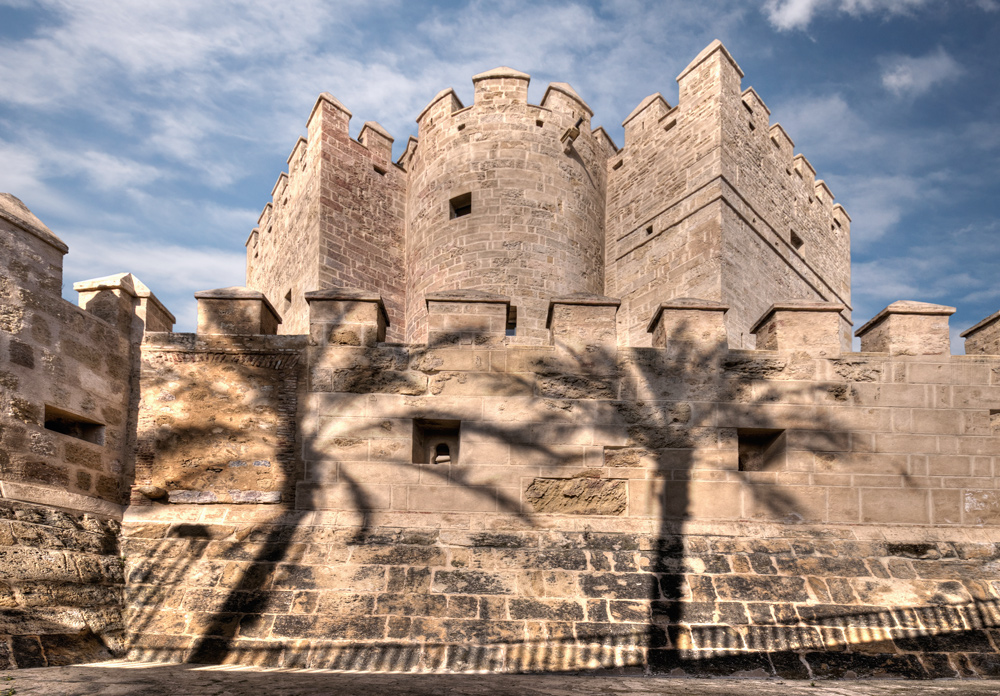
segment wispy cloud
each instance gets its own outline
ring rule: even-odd
[[[879,61],[882,65],[881,80],[884,87],[895,95],[912,97],[924,94],[937,85],[954,79],[963,73],[963,67],[940,46],[936,51],[923,56],[911,56],[899,55],[883,57]]]
[[[887,16],[907,14],[920,7],[929,4],[929,0],[767,0],[764,5],[765,12],[773,26],[780,30],[805,29],[816,16],[822,13],[840,13],[858,17],[871,14]]]
[[[73,282],[123,272],[131,272],[147,285],[178,319],[177,331],[192,331],[196,323],[196,303],[192,297],[195,291],[243,284],[245,257],[240,249],[224,250],[208,247],[196,247],[138,239],[133,235],[107,232],[94,229],[79,229],[59,235],[70,246],[70,253],[65,257],[64,272],[67,291]]]

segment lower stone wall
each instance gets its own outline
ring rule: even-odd
[[[616,532],[605,519],[537,517],[529,524],[499,517],[480,527],[461,515],[426,517],[410,516],[408,526],[389,526],[403,518],[221,507],[157,506],[131,511],[124,524],[131,659],[381,671],[550,671],[613,670],[642,673],[810,678],[894,676],[909,678],[1000,677],[1000,582],[997,574],[1000,534],[977,529],[854,526],[824,527],[699,522]]]
[[[120,524],[116,521],[35,504],[0,500],[0,669],[70,665],[107,659],[124,653],[124,628],[121,609],[123,578],[121,558],[117,555]]]

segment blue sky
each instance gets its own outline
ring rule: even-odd
[[[415,129],[414,118],[441,88],[452,86],[471,104],[471,75],[504,64],[532,74],[530,100],[539,101],[549,81],[568,81],[593,107],[595,118],[622,145],[621,121],[646,95],[659,91],[676,104],[676,76],[712,39],[722,39],[745,71],[744,87],[752,85],[853,218],[853,296],[857,326],[897,298],[957,305],[953,335],[1000,308],[1000,201],[1000,2],[996,0],[705,0],[694,2],[628,0],[539,2],[504,0],[435,3],[410,0],[220,0],[216,1],[0,0],[0,188],[21,199],[71,247],[64,266],[68,298],[74,281],[125,271],[136,273],[178,316],[177,330],[194,330],[194,291],[243,283],[244,243],[320,91],[329,91],[353,111],[352,134],[367,120],[377,120],[396,137],[397,155]]]

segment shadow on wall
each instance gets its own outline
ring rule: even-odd
[[[803,354],[740,351],[688,341],[688,327],[679,325],[660,349],[574,348],[507,350],[487,337],[479,347],[460,345],[445,335],[427,347],[312,345],[307,387],[275,414],[296,426],[297,453],[278,455],[284,505],[273,509],[179,508],[171,523],[135,523],[126,533],[133,658],[356,670],[618,671],[702,675],[780,676],[787,678],[891,675],[905,677],[952,676],[999,668],[989,629],[1000,624],[997,602],[984,588],[988,578],[970,572],[966,580],[916,581],[902,608],[895,578],[904,578],[911,559],[938,559],[938,545],[892,545],[796,531],[795,522],[823,520],[808,486],[787,487],[800,473],[795,463],[839,448],[847,432],[823,410],[795,406],[843,399],[843,386],[818,380],[815,360]],[[412,433],[390,433],[399,421],[460,419],[462,461],[440,466],[398,455],[359,463],[351,448],[369,449],[383,435],[412,447]],[[233,443],[245,436],[243,427],[216,419],[210,428],[198,422],[159,424],[165,438],[146,450],[151,480],[176,443]],[[511,399],[506,417],[470,419],[448,384]],[[484,507],[448,512],[448,503],[422,510],[400,504],[393,485],[406,493],[484,500]],[[447,368],[491,347],[507,361],[465,372]],[[567,444],[580,427],[594,427],[601,462]],[[205,486],[205,471],[172,467],[172,488],[190,490]],[[510,456],[497,468],[476,460],[486,443],[498,446]],[[382,395],[389,395],[398,412],[369,418]],[[893,578],[886,565],[869,559],[899,558]],[[242,340],[228,348],[245,354],[253,346]],[[289,493],[298,481],[297,507]],[[207,352],[226,353],[221,342]]]

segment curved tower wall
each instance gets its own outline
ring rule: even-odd
[[[545,324],[549,298],[576,292],[603,293],[606,162],[613,149],[603,132],[590,133],[590,108],[566,85],[550,85],[540,106],[527,104],[528,75],[505,68],[475,76],[475,105],[464,109],[452,90],[441,92],[418,118],[419,143],[407,165],[410,181],[407,204],[407,343],[427,340],[425,296],[429,292],[473,289],[509,296],[518,313],[515,343],[544,344],[550,339]],[[452,218],[451,200],[471,193],[471,213]],[[578,135],[567,149],[561,138],[582,117]]]

